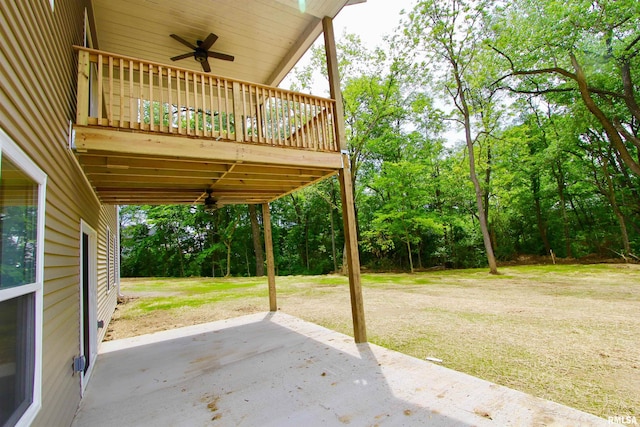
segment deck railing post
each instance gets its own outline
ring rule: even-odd
[[[76,124],[85,126],[88,125],[89,107],[89,99],[90,95],[89,91],[90,71],[90,57],[89,52],[82,50],[78,50],[78,74],[77,97]]]
[[[233,102],[234,125],[235,137],[235,141],[240,142],[244,142],[244,128],[242,108],[243,101],[242,103],[243,96],[240,82],[232,82]]]

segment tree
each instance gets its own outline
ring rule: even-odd
[[[640,3],[635,0],[581,0],[577,1],[545,0],[520,0],[512,2],[494,17],[493,27],[494,35],[493,49],[501,55],[509,72],[495,82],[514,92],[540,95],[565,94],[565,103],[581,102],[600,124],[609,142],[629,169],[636,175],[640,177],[640,141],[638,134],[640,123],[640,109],[637,92],[640,75],[640,36],[637,30],[640,26]]]
[[[260,227],[257,213],[255,205],[249,204],[249,210],[253,242],[254,251],[256,259],[256,276],[260,277],[264,275],[264,253],[262,240],[260,231]]]
[[[438,239],[442,234],[442,226],[434,217],[433,210],[427,208],[428,204],[426,164],[413,157],[409,160],[403,160],[396,162],[385,162],[381,174],[370,186],[377,194],[382,194],[381,207],[374,214],[367,231],[363,233],[364,245],[365,249],[379,256],[396,248],[396,241],[400,242],[405,246],[410,271],[414,273],[414,264],[413,255],[422,243],[424,238]]]
[[[485,92],[480,75],[483,71],[478,57],[482,54],[483,26],[484,12],[490,8],[489,1],[445,0],[429,0],[419,2],[409,16],[406,32],[412,46],[418,49],[428,58],[420,62],[420,68],[426,68],[428,63],[445,65],[446,69],[439,74],[435,74],[435,79],[454,104],[455,120],[462,124],[469,158],[470,178],[474,186],[478,217],[491,274],[497,274],[497,267],[487,223],[483,192],[476,171],[476,163],[474,147],[478,140],[487,136],[486,122],[492,105],[495,92]]]

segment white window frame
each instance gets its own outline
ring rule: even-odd
[[[0,156],[6,156],[27,175],[38,184],[38,203],[36,245],[37,249],[36,256],[36,277],[34,283],[0,290],[0,302],[32,293],[35,300],[34,363],[34,382],[32,403],[22,416],[17,422],[16,426],[27,426],[31,424],[41,409],[42,401],[41,387],[42,383],[42,334],[43,300],[44,255],[45,209],[47,176],[17,145],[0,127]]]

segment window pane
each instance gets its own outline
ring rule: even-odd
[[[32,402],[34,382],[34,321],[35,299],[34,294],[29,294],[0,302],[0,425],[13,425],[23,414]]]
[[[37,250],[36,245],[37,229],[38,185],[3,155],[0,160],[0,289],[36,282],[36,258]]]

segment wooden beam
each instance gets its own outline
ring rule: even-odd
[[[352,314],[354,330],[354,338],[357,343],[362,343],[367,341],[366,329],[364,313],[364,307],[361,286],[361,276],[357,237],[356,220],[353,198],[353,191],[348,156],[344,153],[344,168],[339,171],[339,179],[341,190],[342,209],[344,228],[345,242],[345,246],[347,258]]]
[[[234,173],[258,174],[285,175],[295,175],[301,177],[316,178],[335,172],[335,170],[327,169],[300,169],[297,165],[281,166],[270,166],[251,164],[238,165],[234,170]]]
[[[187,171],[194,171],[216,173],[224,173],[228,170],[227,162],[221,162],[190,160],[177,160],[166,158],[158,158],[142,156],[131,157],[125,154],[110,154],[106,156],[103,154],[98,155],[87,153],[78,154],[79,161],[83,168],[87,166],[96,167],[102,167],[110,169],[137,169]]]
[[[157,169],[138,169],[140,168],[123,169],[103,167],[83,165],[83,169],[86,175],[91,177],[98,176],[126,176],[149,177],[170,177],[196,179],[217,179],[223,174],[219,172],[205,172],[189,170]]]
[[[272,231],[271,227],[270,208],[268,203],[264,203],[262,206],[263,216],[264,235],[265,245],[265,249],[267,261],[268,287],[269,289],[269,301],[270,311],[273,312],[277,311],[276,287],[275,284],[275,265],[273,247]]]
[[[326,16],[322,21],[323,25],[324,38],[331,97],[336,101],[334,126],[339,147],[342,152],[342,167],[338,175],[341,188],[341,193],[346,253],[347,259],[354,334],[355,341],[359,343],[367,341],[366,329],[361,284],[361,280],[354,201],[349,157],[345,152],[347,148],[344,121],[344,109],[340,87],[337,52],[332,19]]]
[[[153,176],[125,175],[106,174],[96,175],[95,174],[88,177],[95,186],[103,186],[107,183],[113,183],[113,185],[118,185],[118,183],[147,184],[163,184],[167,186],[182,185],[182,184],[193,187],[199,184],[204,188],[212,183],[212,181],[216,179],[215,177],[197,178],[186,176],[182,177],[166,176],[157,175]]]
[[[141,169],[210,172],[228,172],[230,166],[228,161],[187,159],[164,158],[139,155],[132,157],[131,155],[114,153],[104,154],[79,153],[77,157],[82,166],[101,167],[112,169],[126,169],[130,168]],[[301,168],[297,165],[269,165],[254,163],[235,164],[233,173],[285,175],[293,175],[307,177],[319,177],[336,171],[331,169],[309,167]]]
[[[278,199],[286,196],[294,192],[302,189],[309,186],[326,179],[329,178],[337,173],[335,171],[331,173],[308,182],[295,188],[293,188],[285,193],[280,194],[276,197],[270,200],[270,201],[274,201]]]
[[[86,126],[73,126],[76,133],[75,144],[76,150],[82,153],[92,153],[144,155],[164,156],[177,159],[185,158],[198,159],[204,161],[220,161],[258,163],[271,165],[295,165],[302,168],[311,167],[334,169],[339,169],[341,165],[340,153],[318,152],[278,147],[220,141],[209,139],[196,139],[183,136],[163,135],[141,132],[112,130]]]
[[[290,183],[303,184],[313,181],[324,176],[322,175],[315,177],[302,176],[293,174],[287,175],[264,174],[240,173],[234,173],[225,176],[223,180],[257,181],[275,181],[279,182],[282,181]],[[223,178],[220,177],[221,181]]]
[[[314,18],[294,44],[264,83],[266,85],[276,87],[279,85],[289,72],[308,50],[321,33],[321,19]]]
[[[332,18],[326,17],[322,19],[327,65],[327,69],[329,80],[331,98],[335,100],[335,115],[334,126],[339,149],[342,151],[347,149],[344,119],[344,108],[340,86],[340,79],[338,65],[337,50],[334,33]]]

